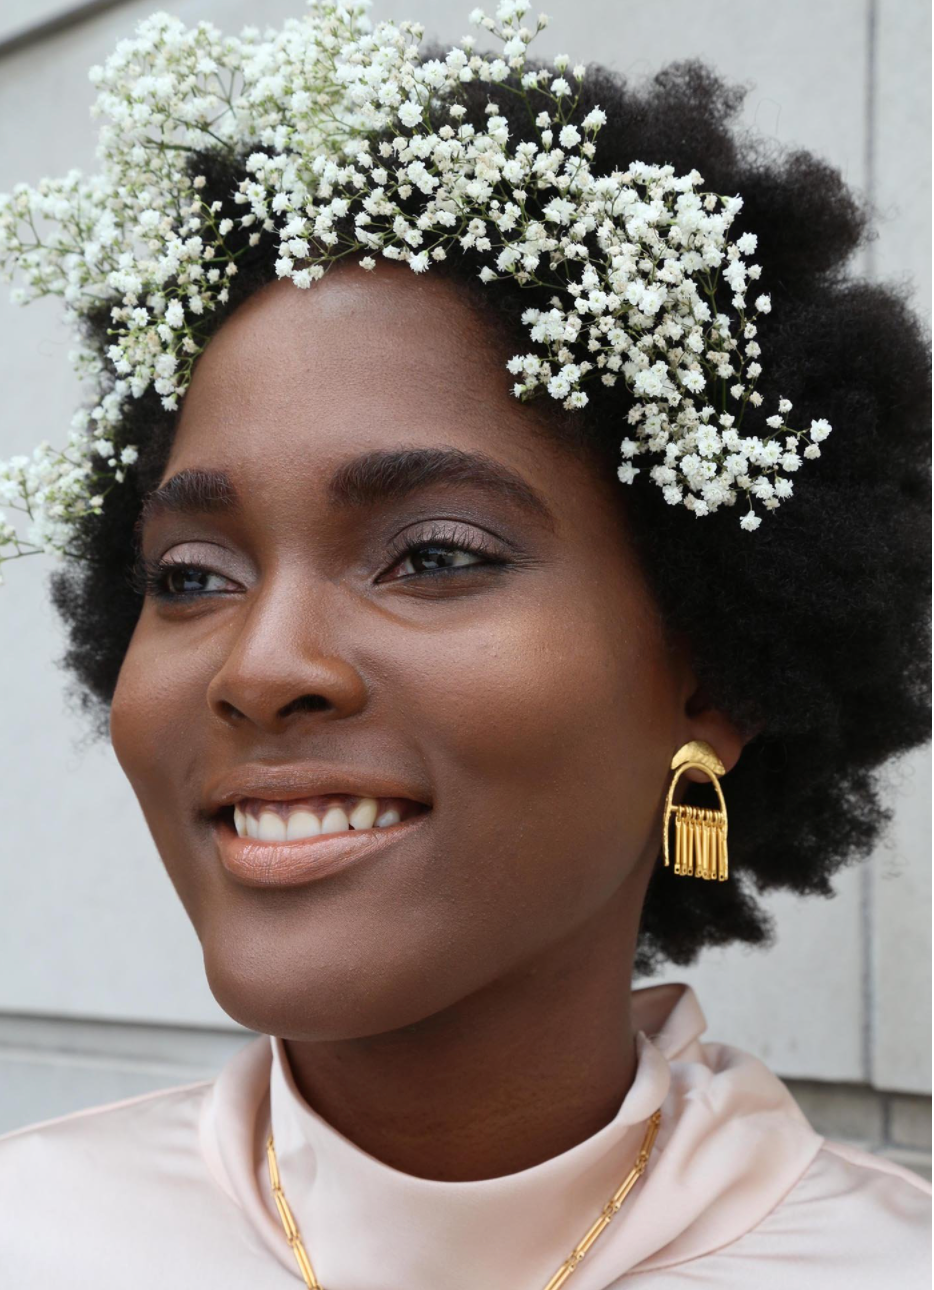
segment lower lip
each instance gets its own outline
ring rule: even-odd
[[[425,825],[429,812],[424,811],[405,821],[387,827],[344,832],[281,843],[260,841],[240,837],[226,819],[215,821],[214,830],[221,864],[229,874],[245,885],[268,888],[297,886],[334,875],[384,853]]]

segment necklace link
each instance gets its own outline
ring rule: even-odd
[[[660,1127],[661,1111],[657,1110],[649,1119],[646,1133],[635,1163],[627,1176],[605,1205],[598,1217],[546,1285],[543,1290],[559,1290],[564,1285],[617,1213],[647,1166]],[[282,1186],[272,1132],[266,1145],[268,1167],[272,1193],[286,1237],[300,1270],[307,1290],[324,1290],[316,1276]]]
[[[304,1279],[306,1290],[323,1290],[316,1276],[302,1241],[298,1226],[283,1190],[274,1145],[273,1135],[270,1133],[266,1146],[268,1168],[273,1197],[289,1246],[292,1251]]]

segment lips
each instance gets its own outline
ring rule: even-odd
[[[231,876],[248,886],[269,887],[294,886],[329,876],[399,845],[425,825],[431,807],[422,788],[357,768],[353,770],[305,763],[271,765],[259,763],[240,767],[207,787],[203,805],[211,820],[220,863]]]
[[[431,811],[423,810],[408,819],[392,825],[358,831],[350,830],[285,842],[265,841],[239,837],[230,822],[222,814],[214,823],[214,836],[220,863],[230,876],[246,886],[268,888],[294,887],[332,876],[349,868],[372,860],[415,840],[430,824]]]
[[[430,796],[423,786],[409,782],[360,766],[351,767],[317,762],[269,763],[246,763],[207,784],[202,801],[203,808],[208,815],[216,815],[223,809],[251,799],[261,799],[270,803],[297,802],[303,800],[349,797],[358,798],[403,798],[428,808],[431,804]]]

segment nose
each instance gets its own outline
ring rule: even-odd
[[[243,617],[228,652],[208,684],[206,698],[211,711],[221,722],[237,728],[247,724],[272,734],[283,730],[306,713],[317,713],[324,721],[351,716],[365,708],[368,695],[365,679],[341,649],[335,647],[335,638],[324,626],[335,615],[326,608],[327,593],[314,597],[314,607],[306,587],[304,595],[289,595],[286,589],[256,599]]]

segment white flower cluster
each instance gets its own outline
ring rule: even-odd
[[[154,388],[167,410],[175,410],[210,331],[208,314],[227,301],[238,258],[268,234],[276,240],[276,273],[307,289],[335,261],[353,255],[368,270],[380,255],[422,273],[452,253],[472,253],[483,283],[505,278],[551,292],[548,309],[529,308],[524,315],[533,348],[508,360],[520,399],[546,392],[570,409],[586,405],[588,382],[622,386],[622,481],[630,484],[639,472],[632,459],[652,454],[651,476],[667,500],[703,516],[746,495],[743,529],[758,527],[753,498],[771,510],[792,494],[791,475],[831,431],[825,420],[797,432],[784,423],[791,404],[783,398],[759,435],[740,433],[746,407],[761,407],[756,319],[771,308],[766,293],[746,304],[760,275],[754,234],[729,238],[742,199],[704,192],[701,175],[633,162],[624,172],[593,169],[604,111],[577,112],[585,69],[560,56],[547,69],[528,65],[528,47],[547,19],[524,25],[530,0],[503,0],[493,18],[477,8],[470,20],[502,47],[497,57],[481,56],[468,36],[442,59],[421,58],[419,24],[367,23],[367,0],[309,0],[309,13],[262,37],[254,27],[227,38],[205,21],[190,29],[162,12],[149,17],[90,78],[98,87],[101,173],[86,179],[78,171],[0,196],[0,272],[21,279],[14,300],[59,294],[80,333],[87,317],[109,311],[111,343],[103,356],[83,346],[73,355],[78,371],[96,387],[96,402],[77,416],[64,453],[42,443],[32,456],[0,464],[0,500],[29,514],[31,524],[24,540],[0,518],[0,549],[67,551],[72,524],[101,504],[137,456],[137,445],[115,445],[127,400]],[[246,159],[245,179],[227,202],[204,200],[203,159],[214,151]],[[535,122],[536,141],[513,141],[497,96],[522,99]],[[492,87],[482,131],[464,120],[463,85],[476,80]]]

